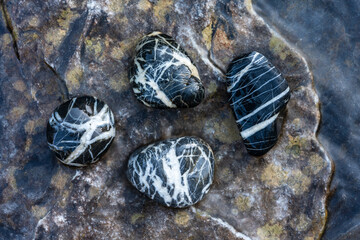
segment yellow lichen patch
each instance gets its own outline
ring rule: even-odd
[[[292,53],[291,51],[283,40],[273,35],[270,40],[269,44],[270,50],[280,57],[281,60],[285,60],[288,56],[292,55]]]
[[[129,1],[127,0],[113,0],[111,1],[110,1],[108,6],[109,10],[115,14],[119,14],[119,13],[123,12],[125,4]]]
[[[31,211],[36,218],[39,219],[43,218],[46,215],[47,211],[46,207],[41,207],[37,205],[31,207]]]
[[[70,23],[76,18],[79,16],[79,15],[75,13],[69,8],[65,9],[60,12],[60,16],[58,17],[57,22],[62,29],[64,30],[68,30],[69,28]]]
[[[145,11],[149,10],[152,6],[150,2],[147,0],[140,0],[137,5],[137,8],[141,10]]]
[[[12,43],[12,38],[10,34],[3,34],[0,38],[1,39],[0,43],[2,47],[4,47]]]
[[[54,174],[51,180],[51,184],[57,188],[58,190],[64,189],[65,186],[69,180],[70,175],[64,172],[60,169],[55,175]]]
[[[250,12],[254,11],[253,10],[252,0],[245,0],[244,2],[246,9]]]
[[[263,171],[261,177],[261,179],[266,185],[274,187],[278,187],[284,183],[286,181],[288,173],[284,170],[283,170],[281,166],[276,165],[272,163],[269,163]]]
[[[280,239],[280,237],[284,230],[280,223],[277,223],[272,225],[269,223],[262,227],[257,229],[257,234],[260,239],[267,240],[276,240]]]
[[[126,73],[125,72],[121,72],[119,75],[115,75],[111,77],[109,83],[111,88],[116,91],[119,92],[120,92],[128,88],[129,86],[129,81]]]
[[[59,46],[66,34],[66,30],[61,29],[57,28],[50,28],[45,35],[45,41],[49,44],[56,48],[57,47]]]
[[[86,53],[87,53],[89,57],[98,59],[99,58],[101,57],[104,47],[101,39],[100,38],[90,39],[92,38],[87,38],[85,41],[85,45]]]
[[[34,27],[34,28],[38,27],[39,23],[40,22],[38,17],[35,16],[31,17],[28,21],[28,23],[30,27]]]
[[[294,137],[290,135],[288,135],[289,140],[289,144],[290,145],[286,146],[285,151],[293,157],[296,158],[301,157],[299,156],[303,155],[302,153],[307,146],[308,143],[306,139],[298,136]]]
[[[287,184],[293,191],[296,195],[302,194],[307,191],[311,182],[311,179],[307,176],[303,174],[300,170],[295,170],[293,171],[292,171],[287,180]]]
[[[316,174],[322,169],[324,168],[325,164],[324,159],[318,154],[314,154],[310,156],[309,165],[304,169],[304,173],[308,175],[313,174],[315,175]]]
[[[63,208],[66,206],[68,201],[67,200],[69,196],[70,192],[67,188],[66,190],[64,190],[62,194],[59,202],[59,206]]]
[[[21,92],[25,91],[26,87],[25,83],[21,80],[18,80],[14,82],[13,85],[14,89],[16,89],[16,90]]]
[[[180,211],[176,213],[175,218],[175,223],[179,226],[187,226],[189,222],[190,217],[189,214],[185,211]]]
[[[26,139],[25,150],[27,153],[29,151],[32,143],[32,138],[31,137],[27,137]]]
[[[20,107],[15,107],[11,109],[10,113],[7,117],[7,119],[12,121],[12,122],[17,120],[21,118],[26,112],[27,111],[25,107],[23,106],[18,106]]]
[[[211,97],[215,92],[216,94],[217,89],[217,85],[215,81],[211,81],[208,87],[208,92],[207,90],[208,96],[209,97]]]
[[[171,10],[173,4],[172,0],[158,0],[156,4],[153,9],[154,9],[154,13],[157,18],[162,22],[165,23],[166,20],[165,19],[166,14]]]
[[[83,69],[79,66],[75,66],[75,67],[69,70],[66,74],[66,81],[69,88],[69,91],[74,91],[72,90],[76,89],[80,87],[80,82],[83,76]]]
[[[203,39],[208,50],[211,48],[212,40],[212,24],[209,24],[208,26],[203,29],[202,34]]]
[[[34,133],[35,126],[37,122],[33,120],[29,120],[25,125],[25,131],[27,134],[31,134]]]
[[[117,60],[121,60],[124,55],[124,53],[121,47],[117,46],[113,48],[112,49],[110,55],[113,58]]]
[[[132,215],[131,218],[131,224],[136,224],[136,222],[141,221],[143,218],[144,220],[144,215],[140,213],[136,213]]]
[[[311,225],[311,221],[305,214],[301,213],[301,214],[292,219],[291,224],[292,228],[297,229],[295,230],[300,232],[302,231],[306,231]]]
[[[229,181],[233,179],[233,174],[230,168],[226,167],[224,169],[223,167],[220,171],[216,171],[216,173],[218,173],[220,179],[224,181]]]
[[[227,118],[223,119],[214,119],[209,122],[209,127],[214,129],[214,137],[222,142],[227,143],[232,143],[240,140],[240,135],[238,131],[238,129],[236,125],[236,122],[232,115],[229,115]]]
[[[239,196],[235,199],[235,203],[237,207],[240,211],[245,211],[249,210],[251,206],[250,199],[246,196]]]

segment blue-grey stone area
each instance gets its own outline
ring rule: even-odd
[[[155,143],[137,150],[131,155],[128,163],[127,176],[129,180],[140,192],[166,206],[180,208],[191,206],[201,200],[208,191],[213,181],[214,173],[214,156],[212,150],[208,144],[201,139],[194,137],[182,137],[177,139],[171,139]]]
[[[276,120],[281,112],[285,109],[286,105],[290,98],[290,89],[286,81],[275,67],[269,62],[265,56],[257,52],[252,52],[246,56],[233,60],[228,70],[227,75],[228,92],[230,93],[230,104],[235,114],[236,121],[248,152],[253,155],[259,156],[265,154],[276,144],[279,133],[278,125]]]

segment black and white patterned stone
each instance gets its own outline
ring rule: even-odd
[[[213,181],[214,167],[214,155],[209,145],[200,138],[192,137],[180,137],[182,138],[173,139],[157,142],[137,150],[131,155],[128,163],[127,176],[130,182],[141,192],[150,198],[166,206],[180,208],[186,207],[194,204],[201,200],[208,191]]]
[[[99,158],[109,147],[115,135],[114,116],[108,105],[96,98],[91,96],[84,96],[82,97],[74,98],[62,104],[54,110],[48,122],[47,129],[47,139],[50,149],[54,151],[57,157],[62,163],[73,166],[85,166],[96,162]]]
[[[145,36],[138,44],[136,48],[136,56],[134,59],[134,64],[130,71],[130,81],[132,84],[133,90],[137,98],[147,106],[158,108],[185,108],[197,106],[203,100],[205,91],[200,79],[198,71],[196,67],[183,49],[169,36],[158,32],[154,32]]]
[[[257,52],[253,52],[246,56],[235,60],[230,65],[227,74],[228,91],[231,95],[230,101],[243,139],[248,152],[253,155],[259,156],[264,154],[272,148],[276,144],[278,136],[278,132],[276,120],[281,111],[285,109],[286,105],[290,98],[290,89],[286,81],[275,67],[261,54]]]

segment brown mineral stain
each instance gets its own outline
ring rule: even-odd
[[[28,121],[25,125],[25,132],[28,134],[33,134],[38,121],[32,120],[28,120]]]
[[[267,240],[279,240],[281,235],[283,232],[284,231],[283,228],[280,223],[272,224],[268,223],[262,227],[257,229],[257,234],[260,239]]]
[[[144,215],[140,213],[136,213],[132,215],[131,218],[131,224],[136,224],[136,222],[138,222],[144,219]]]
[[[47,212],[47,208],[45,207],[41,207],[37,205],[35,205],[31,207],[31,211],[36,218],[39,219],[43,218],[45,216]]]
[[[10,113],[7,117],[7,119],[13,122],[17,121],[18,120],[26,113],[27,109],[26,110],[25,106],[18,106],[20,107],[15,107],[11,109]]]
[[[26,87],[25,83],[21,80],[18,80],[14,82],[13,85],[14,89],[18,90],[16,91],[24,92],[26,88]]]
[[[220,51],[222,50],[231,51],[232,41],[233,40],[229,40],[226,33],[223,29],[223,27],[221,27],[217,29],[213,40],[213,48],[214,52]]]
[[[266,185],[274,187],[278,187],[283,184],[286,180],[288,175],[287,171],[283,170],[281,166],[271,163],[266,166],[266,167],[263,171],[261,177],[261,179]]]
[[[218,87],[215,81],[211,81],[209,85],[208,86],[207,90],[207,94],[209,98],[213,96],[216,92]]]
[[[91,186],[89,190],[88,196],[89,194],[89,199],[91,199],[99,195],[100,189],[96,187],[92,186]]]
[[[124,53],[121,47],[120,46],[116,46],[114,47],[113,47],[110,53],[110,55],[113,59],[120,60],[121,60],[124,55]]]
[[[173,5],[173,1],[171,0],[158,0],[153,8],[154,12],[154,14],[161,22],[165,23],[166,20],[165,19],[166,14],[171,10]]]
[[[202,34],[203,39],[208,50],[210,50],[212,42],[212,25],[211,22],[208,26],[203,29]]]
[[[248,197],[244,196],[239,196],[235,199],[235,203],[237,207],[240,211],[245,211],[249,210],[251,206],[250,199]]]
[[[308,189],[311,182],[311,179],[307,176],[303,174],[300,170],[296,169],[291,172],[286,182],[289,187],[293,190],[295,195],[299,195],[305,193]]]
[[[189,214],[185,211],[180,211],[176,213],[175,218],[175,223],[179,226],[187,226],[189,222],[190,217]]]
[[[78,89],[80,86],[80,82],[83,76],[83,70],[80,66],[76,66],[72,68],[66,73],[66,81],[70,92],[74,90],[74,89]]]

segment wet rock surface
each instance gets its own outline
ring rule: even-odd
[[[137,150],[131,155],[128,163],[127,176],[129,180],[139,191],[144,193],[148,197],[157,201],[166,206],[180,208],[191,206],[201,200],[208,191],[213,181],[214,173],[214,155],[209,145],[201,139],[193,137],[181,137],[181,138],[165,140],[144,147]]]
[[[130,75],[130,81],[132,84],[134,92],[137,98],[147,106],[161,108],[178,108],[194,107],[200,103],[204,98],[205,90],[199,78],[198,70],[186,53],[176,41],[169,36],[159,32],[154,32],[147,35],[140,41],[136,47],[136,55],[134,59],[134,64],[131,68]]]
[[[96,162],[106,152],[115,136],[114,118],[113,114],[108,105],[95,97],[89,96],[81,96],[83,97],[74,98],[62,104],[54,110],[48,122],[47,129],[47,138],[50,149],[55,152],[58,159],[64,164],[72,166],[86,166]]]
[[[187,238],[250,239],[313,239],[318,237],[324,228],[326,219],[325,203],[331,171],[331,164],[315,135],[319,122],[318,98],[312,86],[312,80],[305,61],[255,15],[249,1],[206,1],[195,4],[191,1],[78,1],[25,1],[11,0],[4,4],[6,21],[0,22],[1,86],[1,139],[8,144],[1,144],[0,205],[0,238],[37,239],[60,238],[183,239]],[[199,137],[207,141],[215,153],[215,177],[210,190],[201,201],[192,207],[181,210],[166,208],[146,198],[128,182],[125,174],[128,158],[135,149],[159,140],[190,135]],[[253,157],[246,152],[229,105],[224,73],[226,67],[232,59],[251,51],[261,52],[274,64],[288,81],[292,94],[281,135],[276,146],[261,158]],[[202,103],[197,108],[168,110],[148,108],[138,101],[134,95],[127,75],[136,45],[144,35],[157,29],[173,37],[187,52],[197,67],[207,94]],[[114,112],[117,134],[104,159],[89,167],[81,169],[70,168],[58,162],[46,144],[46,123],[53,110],[68,98],[85,94],[97,96],[109,105]]]
[[[336,166],[332,186],[333,194],[328,203],[329,219],[323,239],[358,239],[360,226],[360,204],[359,200],[360,184],[359,170],[360,166],[360,150],[358,146],[360,133],[360,113],[358,104],[360,100],[360,70],[359,66],[360,60],[360,25],[356,23],[360,22],[360,2],[356,0],[343,1],[337,0],[329,2],[309,1],[298,2],[269,0],[255,0],[256,11],[264,17],[268,23],[276,27],[293,44],[302,51],[306,58],[314,75],[314,83],[321,102],[322,119],[318,137],[320,141],[329,153]]]
[[[236,120],[238,126],[246,148],[249,153],[256,156],[260,156],[266,153],[276,144],[282,122],[278,118],[279,114],[283,112],[290,97],[290,89],[286,81],[275,67],[261,54],[257,52],[253,52],[245,56],[232,61],[227,72],[227,90],[230,94],[230,104],[234,112]]]

